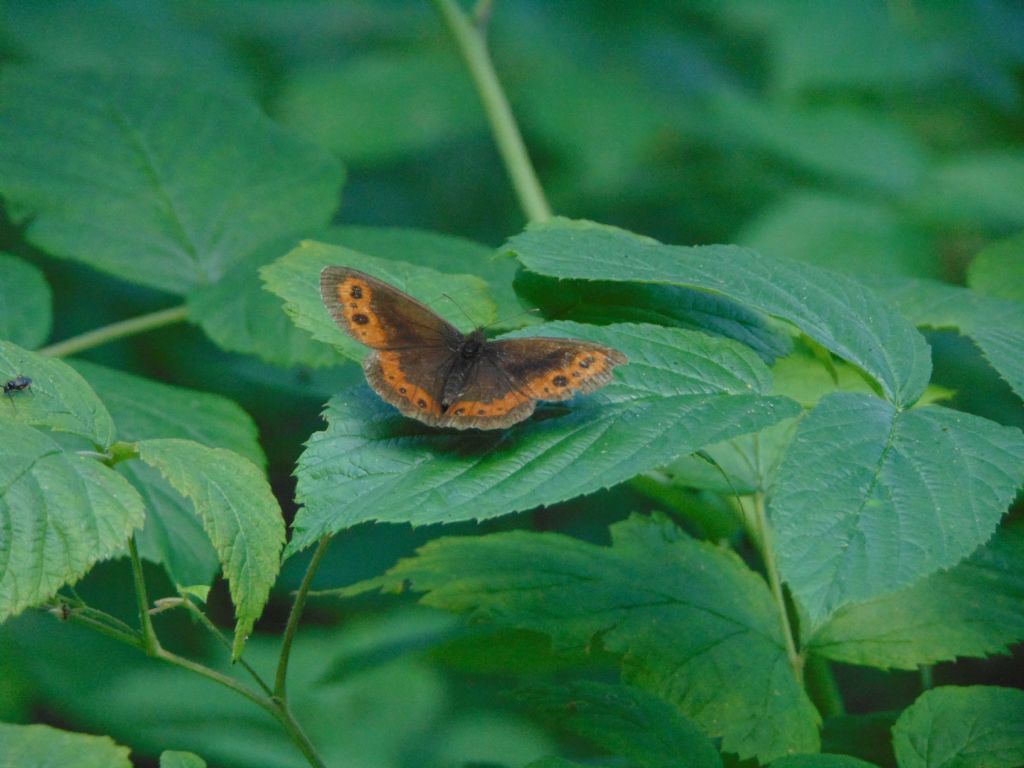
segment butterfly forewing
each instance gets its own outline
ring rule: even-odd
[[[321,292],[323,301],[337,324],[362,344],[377,350],[396,350],[429,347],[457,347],[462,335],[457,329],[416,299],[378,279],[359,271],[343,267],[327,267],[321,271]]]

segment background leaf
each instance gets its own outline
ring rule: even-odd
[[[992,653],[1008,653],[1010,644],[1024,640],[1024,528],[1017,522],[1000,529],[991,540],[968,559],[949,570],[933,574],[904,590],[860,604],[840,608],[810,640],[807,646],[814,652],[839,661],[884,668],[916,669],[921,665],[953,660],[957,656],[981,657]]]
[[[73,258],[126,279],[169,292],[182,293],[195,285],[216,280],[236,261],[268,239],[325,225],[335,209],[342,174],[337,162],[320,149],[299,140],[272,124],[250,103],[231,94],[206,90],[184,80],[117,75],[64,73],[7,68],[0,82],[0,190],[19,219],[31,217],[26,235],[35,245],[56,255]]]
[[[423,603],[448,610],[468,613],[473,618],[546,633],[561,647],[584,647],[599,641],[609,651],[622,655],[625,679],[674,704],[711,736],[722,738],[723,749],[765,762],[792,751],[816,751],[818,716],[790,669],[773,602],[765,583],[729,551],[689,539],[670,523],[635,517],[612,526],[612,547],[601,547],[557,534],[510,532],[478,538],[450,538],[435,540],[377,580],[361,586],[401,586],[408,581],[414,590],[426,592]],[[720,669],[744,670],[722,686]]]
[[[709,246],[693,248],[663,245],[654,240],[590,222],[555,219],[511,238],[507,245],[530,270],[551,276],[585,279],[678,284],[718,293],[790,322],[820,344],[868,373],[896,405],[912,404],[924,390],[931,372],[929,349],[921,335],[858,283],[833,273],[818,270],[808,265],[772,259],[735,246]]]
[[[973,339],[989,362],[1019,397],[1024,398],[1024,303],[983,296],[962,288],[924,280],[906,280],[871,280],[872,288],[893,302],[907,318],[917,325],[938,328],[954,328]]]
[[[980,686],[964,687],[941,687],[926,692],[900,716],[893,729],[894,745],[900,768],[928,768],[953,765],[969,768],[1013,768],[1024,763],[1024,691],[1017,689]]]
[[[49,766],[67,766],[71,768],[132,768],[128,748],[116,745],[109,737],[67,732],[44,725],[19,725],[0,723],[0,767],[5,768],[45,768]]]
[[[493,517],[560,501],[608,487],[706,445],[763,428],[798,412],[791,400],[762,396],[769,383],[768,371],[754,353],[734,342],[676,329],[627,324],[597,328],[563,322],[530,329],[540,335],[588,339],[620,349],[631,361],[616,371],[615,380],[599,392],[549,410],[507,430],[463,433],[429,428],[401,416],[363,386],[330,401],[327,410],[328,429],[313,436],[299,461],[297,499],[304,505],[294,520],[289,555],[327,534],[369,519],[420,524]]]
[[[165,751],[160,756],[160,768],[206,768],[206,762],[196,755],[190,752],[172,751]]]
[[[42,345],[49,336],[52,320],[51,291],[44,275],[40,270],[28,262],[0,252],[0,339],[5,339],[25,348],[34,348]]]
[[[899,411],[878,398],[840,392],[826,397],[802,420],[771,491],[769,510],[781,573],[815,626],[844,604],[870,599],[903,587],[932,572],[954,565],[989,538],[1014,496],[1024,474],[1024,436],[1019,430],[938,406]]]
[[[967,276],[970,287],[980,293],[997,298],[1024,301],[1024,232],[1016,236],[996,243],[982,250],[971,262]]]
[[[543,720],[602,747],[611,754],[626,758],[641,768],[675,768],[683,755],[691,768],[721,768],[722,760],[709,739],[687,718],[666,702],[641,689],[630,686],[580,681],[561,688],[529,689],[518,693],[517,698],[536,711]]]
[[[247,635],[262,611],[279,570],[279,553],[286,537],[280,509],[262,473],[257,467],[234,452],[218,448],[208,448],[195,442],[177,439],[153,439],[138,442],[139,458],[159,471],[177,491],[192,501],[205,529],[219,556],[236,611],[236,628],[232,654],[237,660]]]
[[[85,380],[73,369],[64,362],[24,350],[10,343],[0,340],[0,380],[5,382],[19,376],[26,376],[31,379],[30,388],[5,397],[0,410],[0,420],[44,427],[85,437],[105,450],[113,441],[115,434],[114,423],[103,404]]]
[[[49,437],[27,426],[11,422],[5,426],[5,438],[0,444],[0,618],[5,618],[48,599],[63,585],[77,581],[97,562],[121,552],[133,530],[142,525],[145,513],[141,498],[131,485],[111,469],[93,459],[66,452]]]

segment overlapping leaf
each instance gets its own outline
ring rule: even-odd
[[[927,691],[901,715],[893,729],[893,743],[900,768],[943,768],[947,766],[962,768],[1016,768],[1024,763],[1024,690],[987,686],[954,687],[948,686]]]
[[[953,660],[959,656],[979,656],[1008,652],[1008,646],[1024,639],[1024,526],[1014,524],[999,530],[990,542],[980,548],[968,559],[948,571],[936,573],[904,590],[860,604],[847,606],[838,610],[808,642],[810,651],[844,662],[887,668],[916,669],[921,665]]]
[[[539,335],[584,338],[616,347],[630,358],[629,364],[617,369],[614,382],[595,394],[549,408],[510,430],[459,432],[429,428],[402,416],[362,385],[331,400],[326,411],[328,430],[314,434],[299,461],[297,498],[304,505],[296,517],[288,553],[296,552],[327,533],[371,519],[418,524],[487,518],[569,499],[605,488],[709,444],[761,429],[800,411],[790,399],[764,396],[769,384],[768,370],[753,352],[734,342],[678,329],[626,324],[598,328],[557,322],[533,329]]]
[[[780,624],[768,587],[731,552],[690,539],[668,522],[635,517],[612,527],[612,547],[601,547],[558,534],[511,532],[479,538],[450,538],[431,541],[413,558],[401,562],[385,576],[358,587],[412,585],[429,605],[470,614],[473,618],[547,633],[562,647],[584,647],[599,640],[607,650],[623,655],[623,673],[629,681],[674,704],[710,735],[722,738],[724,750],[766,761],[790,752],[813,752],[818,748],[817,712],[800,687],[787,660]],[[726,685],[721,670],[730,670]]]
[[[900,412],[885,401],[870,396],[840,393],[826,397],[801,422],[772,489],[770,506],[780,571],[816,626],[843,604],[867,600],[906,586],[929,573],[954,565],[990,538],[1024,476],[1024,436],[1018,429],[1000,426],[985,419],[935,406]]]
[[[769,258],[737,246],[672,247],[622,230],[588,222],[557,219],[529,229],[507,243],[529,270],[553,277],[683,285],[720,294],[790,322],[830,351],[859,367],[875,380],[885,395],[899,407],[915,402],[927,384],[931,370],[929,349],[922,336],[904,319],[855,280],[804,264]]]
[[[100,399],[82,376],[64,362],[28,351],[8,342],[0,340],[0,381],[6,382],[20,376],[31,379],[31,387],[11,394],[0,402],[0,422],[8,421],[49,428],[82,436],[104,449],[113,442],[115,434],[114,423]]]
[[[630,686],[580,681],[555,689],[532,689],[520,692],[517,697],[529,706],[546,722],[598,745],[614,755],[626,758],[641,768],[675,768],[683,757],[690,768],[721,768],[722,761],[717,750],[694,723],[665,701],[641,689]]]
[[[121,438],[127,442],[155,438],[179,438],[193,440],[206,446],[230,449],[263,468],[266,460],[258,441],[256,427],[249,416],[233,402],[216,395],[167,385],[82,361],[72,361],[71,365],[100,393],[110,410]],[[155,469],[139,462],[121,462],[116,469],[132,482],[146,500],[146,524],[137,537],[140,554],[147,559],[164,565],[175,584],[182,586],[209,584],[219,567],[218,558],[190,502],[175,490]]]
[[[0,339],[5,339],[26,348],[39,347],[48,337],[52,322],[51,294],[49,286],[42,272],[28,262],[0,252]]]
[[[265,241],[288,233],[314,230],[326,224],[336,207],[342,170],[327,152],[293,137],[262,115],[253,103],[228,93],[208,91],[187,80],[8,68],[0,84],[0,190],[16,219],[30,218],[26,235],[33,244],[54,254],[75,259],[134,282],[179,294],[198,284],[215,281],[234,263]]]
[[[872,288],[891,300],[909,320],[918,325],[939,328],[954,328],[973,339],[992,366],[1007,382],[1020,397],[1024,398],[1024,303],[990,296],[983,296],[967,289],[925,280],[910,280],[889,279],[869,281]]]
[[[108,737],[68,732],[44,725],[21,725],[0,723],[0,768],[45,768],[49,766],[69,766],[75,768],[132,768],[129,748],[117,745]]]
[[[284,541],[284,525],[280,509],[262,472],[253,464],[232,451],[206,447],[191,441],[176,439],[154,439],[138,442],[139,459],[159,471],[178,492],[191,500],[220,559],[236,611],[236,628],[232,656],[238,657],[248,633],[261,613],[279,569],[279,554]]]
[[[111,469],[93,459],[66,452],[48,436],[30,427],[15,422],[4,426],[4,438],[0,443],[0,620],[46,600],[64,584],[76,582],[96,563],[122,550],[130,534],[144,522],[144,506],[138,493],[126,480]]]

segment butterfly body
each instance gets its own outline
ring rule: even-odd
[[[489,340],[481,327],[466,335],[411,296],[374,277],[346,267],[326,267],[321,274],[321,292],[325,304],[338,325],[373,351],[364,359],[363,368],[371,388],[405,415],[439,427],[491,429],[505,428],[530,416],[539,400],[565,400],[580,392],[590,392],[610,381],[613,367],[628,361],[619,351],[590,342],[555,338],[526,338]]]

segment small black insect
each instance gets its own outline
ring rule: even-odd
[[[31,387],[32,379],[26,376],[20,375],[3,384],[3,393],[13,401],[14,393],[27,390]]]

